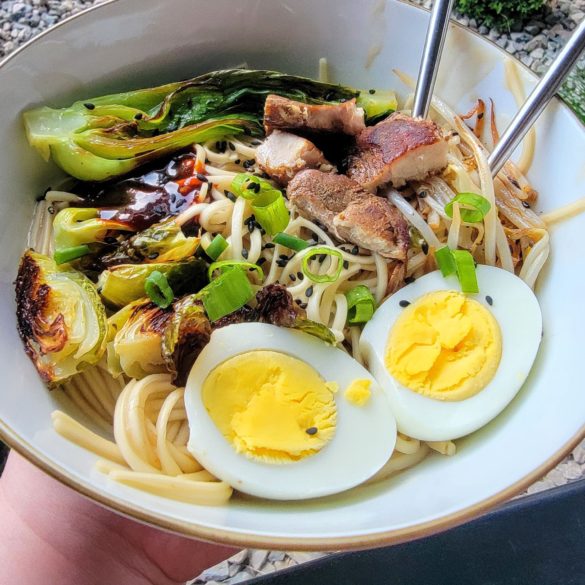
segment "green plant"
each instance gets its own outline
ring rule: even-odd
[[[457,0],[456,6],[460,12],[481,22],[490,27],[495,26],[502,28],[510,28],[513,24],[521,22],[528,17],[541,10],[545,4],[547,0]]]
[[[583,63],[580,68],[575,69],[561,88],[560,95],[575,112],[585,125],[585,63]]]

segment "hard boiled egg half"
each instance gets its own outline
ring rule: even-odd
[[[343,491],[362,483],[376,473],[392,454],[396,439],[396,427],[387,396],[370,373],[344,351],[327,344],[316,337],[298,331],[260,323],[245,323],[227,326],[214,331],[209,342],[194,364],[186,385],[185,403],[190,429],[189,450],[206,469],[241,492],[267,498],[293,500],[323,496]]]
[[[364,328],[360,342],[360,348],[369,365],[370,370],[388,394],[399,431],[414,438],[429,441],[453,440],[477,430],[498,415],[516,395],[529,373],[536,356],[542,338],[542,319],[539,304],[532,290],[518,277],[502,269],[480,265],[476,271],[480,294],[464,295],[455,276],[444,278],[439,271],[425,275],[397,292],[382,304]]]

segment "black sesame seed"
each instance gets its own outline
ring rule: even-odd
[[[237,198],[236,197],[234,194],[228,191],[228,192],[225,193],[227,198],[233,202],[235,202]]]
[[[208,178],[204,175],[200,173],[197,173],[196,176],[197,179],[202,182],[206,183],[208,182]]]
[[[279,257],[280,259],[288,261],[289,260],[289,256],[286,255],[286,254],[283,254],[279,255]]]
[[[250,216],[243,221],[244,225],[248,225],[252,222],[254,221],[254,216]]]
[[[49,206],[47,209],[48,213],[52,215],[53,214],[55,213],[55,208],[53,206]]]
[[[409,301],[405,300],[401,300],[399,303],[399,306],[404,308],[407,307],[411,304]]]
[[[349,267],[349,261],[345,260],[343,262],[343,267],[344,269],[348,269]]]
[[[413,283],[416,279],[412,276],[409,276],[405,278],[404,281],[405,284],[409,284]]]
[[[299,304],[300,308],[305,309],[307,308],[308,304],[304,302],[303,302]]]
[[[493,306],[493,298],[491,296],[487,295],[485,298],[488,305]]]
[[[256,228],[255,223],[256,222],[249,222],[247,228],[248,226],[248,230],[250,233],[254,232],[255,228]]]
[[[254,160],[256,159],[251,159],[244,161],[243,165],[244,167],[244,168],[248,169],[254,166],[256,161]]]
[[[426,198],[427,196],[427,192],[425,191],[420,191],[418,194],[419,198]]]
[[[153,252],[148,255],[149,260],[150,259],[153,260],[157,258],[158,258],[159,254],[158,252]]]
[[[312,296],[313,292],[314,291],[313,286],[311,286],[307,288],[305,292],[305,296],[309,298]]]
[[[518,181],[513,177],[508,177],[510,182],[517,188],[520,189],[521,187]]]
[[[311,427],[305,430],[308,435],[313,435],[317,434],[318,430],[317,427]]]
[[[319,255],[318,256],[318,261],[321,265],[325,260],[327,255],[325,254],[321,254]]]
[[[297,276],[299,280],[303,280],[304,278],[304,273],[300,271],[298,273],[297,271]]]
[[[421,245],[421,249],[424,254],[427,255],[429,251],[429,246],[427,242],[425,241],[423,241]]]
[[[269,242],[264,245],[265,250],[266,249],[270,249],[275,248],[275,244],[271,242]]]
[[[265,263],[266,262],[266,258],[262,257],[257,260],[256,264],[259,266]]]
[[[530,204],[528,202],[523,200],[522,203],[523,207],[528,208],[530,208]]]
[[[479,120],[483,119],[484,115],[484,113],[483,112],[479,112],[477,116],[477,120]]]
[[[249,254],[248,250],[245,248],[243,248],[241,252],[242,257],[246,259],[248,258]]]
[[[241,164],[241,160],[239,159],[237,159],[233,162],[237,165],[240,165]]]
[[[295,303],[300,306],[302,303],[303,302],[299,299],[295,299]]]
[[[375,89],[369,89],[369,94],[373,95],[377,92],[376,91]]]
[[[358,255],[359,251],[359,248],[356,244],[350,251],[351,254],[354,255]]]
[[[275,261],[278,267],[284,268],[287,264],[288,262],[285,260],[281,260],[283,259]]]
[[[294,282],[295,280],[296,282],[296,276],[293,274],[289,274],[289,279]]]
[[[236,149],[235,145],[231,142],[228,142],[229,149],[233,151],[237,150]]]
[[[135,120],[141,120],[143,118],[143,114],[141,113],[137,113],[134,117]]]
[[[95,105],[92,103],[87,102],[89,103],[84,103],[84,107],[89,110],[93,110],[95,109]]]

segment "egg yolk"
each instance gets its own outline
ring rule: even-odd
[[[478,393],[491,381],[499,365],[502,349],[500,328],[492,314],[480,303],[456,291],[437,291],[425,295],[405,308],[390,332],[385,357],[385,365],[392,376],[407,388],[434,399],[454,401],[468,398]]]
[[[249,457],[272,463],[290,463],[314,454],[324,447],[335,433],[337,412],[333,395],[337,385],[324,381],[317,372],[305,362],[285,354],[272,351],[256,350],[232,357],[215,368],[207,377],[202,387],[202,399],[206,409],[216,426],[237,451]]]
[[[371,396],[371,380],[365,379],[356,379],[348,386],[344,393],[344,397],[351,403],[357,406],[364,406],[369,400]]]

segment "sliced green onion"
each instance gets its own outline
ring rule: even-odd
[[[456,265],[457,274],[461,287],[462,292],[467,293],[478,293],[479,289],[476,275],[475,264],[473,257],[467,250],[452,250],[451,253]]]
[[[445,213],[451,218],[453,217],[453,207],[456,202],[460,205],[460,213],[462,221],[469,223],[476,223],[482,221],[491,208],[490,202],[483,196],[473,193],[460,193],[444,206]]]
[[[295,251],[300,251],[310,246],[306,240],[281,232],[278,233],[273,236],[273,242]]]
[[[209,319],[213,322],[235,311],[243,306],[254,296],[254,292],[247,276],[243,270],[239,269],[232,269],[224,272],[219,277],[212,281],[197,294],[202,297],[203,304]]]
[[[302,270],[305,276],[315,283],[327,283],[334,282],[338,279],[343,267],[343,256],[338,250],[322,247],[314,248],[302,258]],[[312,257],[320,255],[328,255],[337,258],[337,267],[334,274],[316,274],[311,272],[309,268],[309,263]]]
[[[364,285],[359,285],[354,288],[346,292],[346,296],[348,307],[348,324],[356,324],[365,323],[371,319],[376,309],[376,301],[370,290]]]
[[[155,304],[164,309],[170,306],[174,299],[174,293],[165,275],[159,271],[154,271],[146,278],[144,287],[147,295]]]
[[[54,261],[59,265],[66,263],[81,257],[89,253],[91,249],[86,245],[80,245],[78,246],[64,248],[55,251],[54,256]]]
[[[208,277],[211,282],[213,279],[213,274],[219,270],[221,274],[230,269],[234,268],[238,268],[244,271],[247,270],[253,270],[257,272],[259,280],[264,281],[264,273],[261,267],[256,264],[247,261],[229,260],[213,262],[209,267],[208,272]]]
[[[288,209],[284,198],[281,192],[277,190],[273,190],[269,192],[262,193],[252,201],[251,206],[254,212],[256,220],[266,232],[269,236],[282,231],[287,227],[290,218]]]
[[[217,260],[221,255],[229,246],[227,241],[221,234],[217,234],[213,239],[205,251],[208,257],[213,260]]]
[[[456,273],[457,268],[451,250],[448,246],[445,246],[435,251],[435,257],[438,266],[441,272],[443,277]]]
[[[268,235],[272,235],[285,229],[289,222],[289,212],[286,206],[286,203],[281,191],[272,186],[269,182],[254,175],[243,173],[237,175],[232,181],[231,186],[231,191],[235,194],[245,199],[249,200],[257,222],[265,230]]]
[[[259,195],[267,192],[276,190],[274,186],[267,181],[251,174],[239,173],[232,181],[230,189],[235,195],[251,200],[255,198]]]

